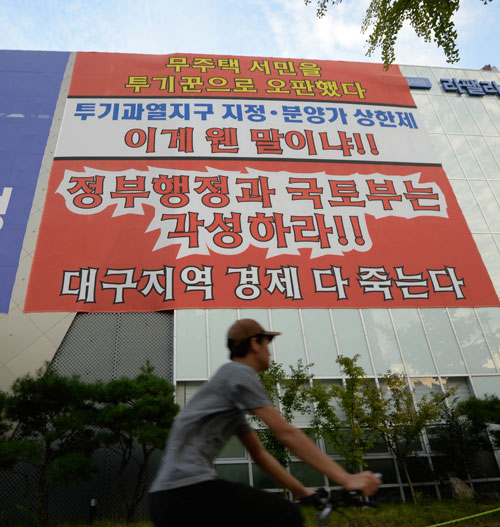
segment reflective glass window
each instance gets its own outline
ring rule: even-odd
[[[467,70],[463,70],[464,75],[460,78],[465,78],[477,80],[484,80],[483,76],[483,72],[479,70],[473,70],[465,69]]]
[[[340,455],[339,453],[332,444],[326,441],[325,442],[325,450],[327,454],[332,456],[336,456]]]
[[[332,397],[329,401],[330,406],[335,409],[335,413],[340,420],[346,420],[346,415],[344,410],[341,406],[338,399]],[[344,385],[341,380],[315,380],[315,382],[319,382],[328,388],[335,385],[339,387]]]
[[[474,234],[474,239],[482,257],[497,293],[500,297],[500,253],[497,245],[493,237],[488,234]]]
[[[467,97],[465,102],[469,107],[479,127],[482,134],[487,135],[497,135],[497,130],[487,112],[482,102],[481,98]]]
[[[467,71],[467,70],[457,68],[453,67],[448,68],[449,73],[449,77],[459,79],[468,78]]]
[[[438,393],[442,393],[441,386],[437,378],[427,377],[422,377],[420,378],[411,378],[410,382],[414,393],[415,399],[417,403],[421,401],[424,396],[428,398],[433,394]]]
[[[496,180],[494,180],[490,181],[490,185],[493,192],[498,203],[499,201],[500,203],[500,179]]]
[[[406,77],[413,77],[420,76],[417,72],[416,67],[412,65],[399,65],[402,74]]]
[[[392,458],[387,459],[366,459],[365,461],[367,465],[365,469],[371,471],[375,473],[381,473],[383,476],[383,484],[393,484],[398,483],[396,469]]]
[[[470,181],[470,184],[484,216],[489,226],[492,231],[500,232],[500,206],[495,197],[495,195],[487,181]]]
[[[496,81],[498,84],[500,81],[500,77],[499,73],[492,70],[480,70],[476,72],[481,76],[482,80],[489,81]]]
[[[325,309],[304,309],[302,312],[302,318],[308,353],[309,362],[313,364],[312,371],[316,377],[331,377],[340,376],[340,368],[336,361],[337,355],[337,350],[329,310]]]
[[[456,334],[457,334],[470,373],[492,372],[496,371],[493,362],[492,358],[487,346],[474,310],[465,308],[455,308],[450,310],[450,314]]]
[[[488,114],[493,122],[496,128],[498,134],[500,135],[500,105],[497,100],[484,99],[482,102],[485,109]]]
[[[449,179],[461,179],[465,178],[465,175],[454,151],[450,144],[446,135],[442,134],[429,134],[435,151],[438,153],[438,157]]]
[[[452,180],[451,185],[463,213],[467,221],[469,227],[472,232],[488,232],[488,228],[480,209],[475,199],[472,199],[472,193],[471,188],[468,182],[463,180]]]
[[[378,436],[377,436],[372,446],[368,451],[367,449],[367,454],[375,454],[388,453],[388,447],[386,443],[383,438],[384,437],[380,435]],[[367,437],[369,432],[367,431],[366,430],[365,437]]]
[[[429,460],[426,456],[419,456],[408,459],[408,469],[411,476],[413,482],[421,482],[432,481],[434,480],[434,476],[432,472]],[[417,489],[422,492],[423,488],[421,487]]]
[[[447,100],[453,110],[459,121],[463,131],[466,134],[475,134],[479,133],[478,127],[472,115],[467,106],[463,102],[462,98],[453,97],[449,97]]]
[[[431,80],[432,86],[428,93],[435,94],[441,94],[441,85],[439,81],[440,77],[435,74],[432,68],[424,66],[415,66],[417,76],[429,78]]]
[[[206,332],[205,310],[199,309],[192,310],[175,310],[175,316],[176,338],[175,342],[176,364],[176,379],[195,379],[200,378],[204,379],[208,377],[207,347]]]
[[[451,78],[456,76],[456,71],[455,69],[451,69],[438,67],[435,67],[431,69],[433,73],[436,81],[436,85],[437,85],[439,89],[439,93],[443,93],[441,87],[440,79],[443,78]]]
[[[500,475],[499,472],[498,463],[496,462],[495,455],[493,452],[481,450],[474,455],[470,461],[471,465],[471,476],[474,478],[482,478],[497,477]]]
[[[185,399],[186,405],[191,399],[201,387],[204,383],[203,381],[201,382],[186,382],[185,385]]]
[[[472,149],[473,149],[474,153],[482,168],[484,174],[487,179],[496,179],[500,178],[500,167],[493,155],[484,137],[478,136],[471,136],[468,138]]]
[[[249,472],[248,463],[242,464],[215,464],[215,471],[218,477],[218,478],[226,480],[245,484],[249,486]]]
[[[492,355],[493,355],[493,360],[499,372],[500,370],[500,308],[478,308],[477,312]]]
[[[421,315],[431,348],[433,352],[439,372],[445,374],[466,373],[465,365],[447,313],[445,309],[430,308],[420,310]]]
[[[381,375],[385,374],[389,370],[394,373],[402,373],[404,369],[396,337],[390,316],[389,311],[380,309],[364,309],[362,313],[366,328],[371,351],[377,374]]]
[[[219,454],[218,458],[246,458],[245,449],[242,444],[236,436],[232,436],[228,441]]]
[[[301,323],[298,310],[292,309],[273,309],[271,312],[272,326],[274,331],[280,331],[282,334],[275,338],[272,343],[275,353],[276,361],[286,366],[291,365],[295,366],[300,358],[306,364],[306,359]]]
[[[229,351],[227,347],[227,333],[228,329],[237,319],[237,311],[234,309],[209,309],[208,313],[210,357],[210,376],[223,364],[229,360]]]
[[[258,488],[265,489],[277,489],[281,486],[271,478],[264,473],[257,465],[253,464],[252,463],[253,486]]]
[[[485,137],[485,140],[489,146],[493,156],[494,156],[498,164],[500,164],[500,137]]]
[[[269,311],[266,309],[240,309],[239,312],[240,316],[239,317],[240,319],[249,318],[257,321],[263,328],[268,330],[272,329],[270,325]]]
[[[457,135],[450,135],[449,138],[450,142],[454,149],[456,154],[467,177],[471,179],[484,178],[480,167],[473,153],[465,136]]]
[[[417,310],[413,309],[394,309],[392,312],[395,325],[407,369],[407,373],[411,375],[432,375],[436,373],[435,369],[422,325]]]
[[[309,410],[305,412],[295,412],[292,419],[292,424],[299,428],[306,428],[310,426],[313,415],[313,409],[312,405],[308,405]]]
[[[176,401],[182,409],[185,406],[203,384],[203,381],[195,382],[190,382],[182,381],[177,383],[176,388]]]
[[[290,470],[291,474],[304,484],[304,486],[309,487],[316,487],[325,485],[325,479],[324,475],[303,462],[292,462],[290,466]]]
[[[455,134],[462,133],[462,130],[458,121],[447,100],[449,97],[433,95],[430,98],[435,111],[438,115],[443,127],[445,132]]]
[[[423,121],[428,132],[443,133],[443,127],[433,107],[427,94],[419,94],[412,92],[412,96],[419,111],[419,114]]]
[[[367,375],[373,375],[373,373],[365,337],[365,334],[361,320],[359,311],[352,309],[333,309],[332,312],[339,350],[339,354],[344,356],[351,357],[359,353],[360,357],[357,364],[362,367]]]
[[[482,398],[487,395],[495,395],[500,397],[500,375],[493,375],[491,376],[475,376],[471,378],[472,383],[475,389],[477,397]]]
[[[455,400],[462,401],[466,400],[472,396],[472,391],[469,385],[467,378],[463,377],[450,377],[448,378],[442,378],[442,382],[445,390],[453,390],[454,392],[453,397],[452,395],[451,400]]]

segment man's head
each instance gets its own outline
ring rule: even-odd
[[[251,319],[242,319],[235,322],[229,329],[227,335],[227,345],[230,351],[230,359],[243,358],[252,350],[252,346],[261,345],[264,341],[268,343],[276,336],[281,334],[279,332],[267,331],[257,322]]]

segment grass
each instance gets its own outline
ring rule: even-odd
[[[424,501],[417,507],[410,504],[381,504],[378,508],[363,510],[354,508],[344,509],[340,512],[333,512],[330,517],[328,527],[427,527],[444,522],[478,514],[500,508],[500,500],[483,502],[453,500],[433,501]],[[499,511],[462,521],[448,524],[453,527],[500,527],[500,509]],[[126,526],[125,522],[114,520],[96,520],[91,527],[152,527],[152,523],[144,518]],[[304,509],[305,527],[317,527],[317,511],[310,509]],[[88,523],[72,523],[62,522],[56,527],[89,527]]]
[[[375,509],[351,509],[333,513],[329,519],[329,526],[346,527],[425,527],[448,521],[457,519],[500,508],[500,502],[479,503],[455,500],[445,500],[443,501],[432,501],[424,502],[417,507],[409,504],[384,504]],[[500,510],[492,513],[475,518],[448,524],[454,527],[500,527]],[[316,513],[308,512],[306,516],[306,527],[317,527]]]
[[[80,524],[70,523],[61,523],[56,527],[153,527],[153,523],[148,520],[139,520],[130,524],[126,525],[126,523],[113,520],[96,520],[91,526],[87,523]]]

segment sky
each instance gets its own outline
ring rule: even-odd
[[[115,52],[157,54],[182,53],[258,56],[272,57],[381,62],[379,51],[370,57],[366,56],[366,36],[361,33],[361,22],[370,0],[344,0],[341,4],[329,8],[327,15],[319,20],[316,15],[316,0],[307,6],[299,0],[2,0],[0,10],[0,49]],[[455,18],[461,60],[453,65],[447,64],[444,53],[433,43],[427,44],[417,37],[411,27],[403,27],[396,46],[396,63],[477,69],[487,64],[500,66],[500,41],[498,31],[500,16],[500,0],[484,5],[482,0],[461,0],[461,6]]]

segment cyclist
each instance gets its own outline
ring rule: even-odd
[[[275,494],[263,491],[243,484],[216,479],[212,462],[230,437],[236,435],[250,454],[253,460],[265,473],[300,499],[313,501],[313,492],[285,470],[279,462],[264,449],[256,433],[247,422],[245,414],[251,412],[259,417],[288,449],[305,462],[349,490],[359,490],[365,495],[372,495],[382,482],[369,471],[351,475],[325,454],[301,431],[285,420],[272,404],[256,374],[267,369],[270,363],[269,343],[280,333],[264,330],[260,324],[250,319],[243,319],[236,322],[228,329],[227,340],[231,360],[220,368],[208,382],[203,385],[175,419],[158,472],[150,490],[150,505],[151,515],[156,527],[201,525],[207,522],[218,526],[297,527],[302,526],[302,516],[297,506]]]

